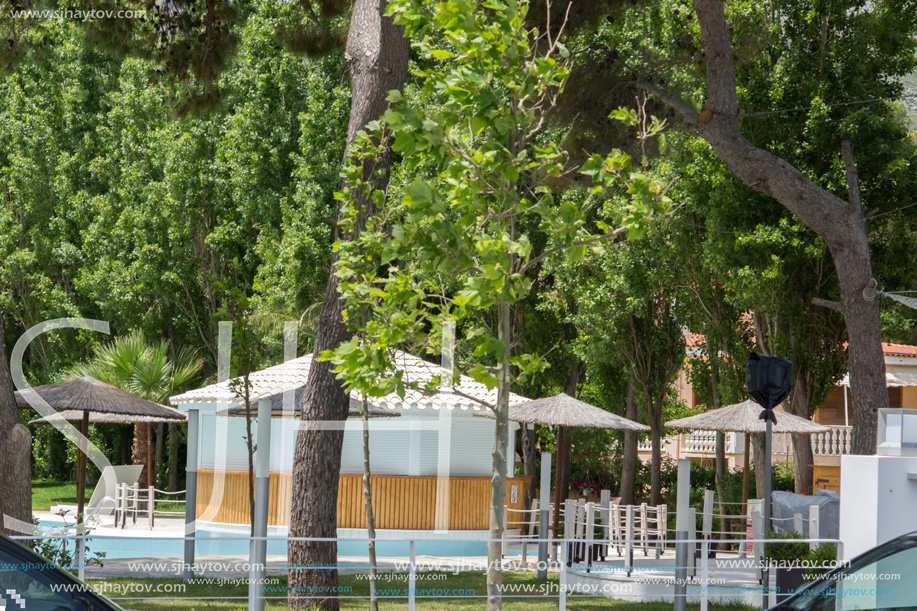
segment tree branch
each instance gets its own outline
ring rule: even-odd
[[[812,298],[811,303],[814,305],[825,307],[832,310],[843,313],[842,307],[840,303],[835,301],[814,297],[816,298]]]
[[[854,160],[850,143],[847,139],[842,142],[842,153],[844,161],[849,194],[849,202],[852,208],[859,209],[861,206],[861,202],[860,193],[858,185],[857,169]]]

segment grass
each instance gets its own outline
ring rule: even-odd
[[[174,587],[181,584],[181,579],[112,579],[104,582],[96,581],[89,582],[111,598],[125,596],[132,599],[115,601],[123,606],[138,611],[164,611],[171,610],[194,611],[201,609],[233,611],[247,608],[248,585],[230,584],[205,583],[201,578],[188,585],[184,592],[176,592]],[[420,576],[415,586],[419,592],[427,589],[458,591],[453,598],[421,597],[418,592],[417,608],[426,611],[474,611],[484,608],[485,575],[480,573],[427,573]],[[577,611],[596,611],[613,608],[617,611],[671,611],[671,603],[647,603],[605,598],[568,595],[568,608]],[[503,608],[507,611],[553,611],[557,609],[557,593],[524,598],[505,598]],[[369,593],[369,582],[354,575],[341,576],[340,585],[351,590],[342,592],[342,596],[367,597]],[[535,586],[540,584],[533,573],[505,572],[504,583],[515,585],[529,584]],[[406,587],[405,574],[396,574],[379,583],[379,588],[401,589]],[[365,609],[369,607],[367,598],[342,599],[341,608],[345,610]],[[407,599],[380,600],[380,609],[390,611],[407,609]],[[752,607],[709,603],[709,611],[751,611]],[[289,609],[284,599],[267,600],[266,608],[276,611]],[[286,577],[269,578],[272,585],[280,585],[282,590],[269,596],[279,597],[286,585]],[[118,587],[133,588],[125,594],[115,594],[111,588],[115,583]],[[206,598],[210,600],[178,600],[173,597]],[[699,611],[699,604],[688,604],[688,611]],[[549,579],[549,584],[557,584],[557,575],[553,574]],[[158,590],[162,593],[138,594],[144,590]],[[152,596],[161,598],[136,599],[140,596]]]
[[[69,505],[77,505],[77,487],[75,483],[43,480],[32,480],[32,507],[33,511],[49,511],[51,506],[60,504]],[[92,487],[87,486],[85,499],[88,503],[92,493]]]
[[[49,511],[51,506],[58,505],[77,505],[77,488],[76,483],[41,480],[32,480],[32,511]],[[156,512],[184,512],[184,503],[163,503],[156,501]],[[84,502],[89,503],[95,485],[87,485]]]

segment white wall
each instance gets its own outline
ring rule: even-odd
[[[873,547],[907,533],[917,531],[917,481],[908,479],[908,473],[917,473],[917,457],[868,456],[846,455],[841,457],[841,486],[839,538],[844,542],[843,559],[849,560]]]
[[[437,476],[440,433],[431,427],[440,426],[440,411],[411,409],[403,411],[399,418],[378,418],[370,420],[370,446],[371,468],[374,473],[425,476]],[[449,466],[451,476],[489,477],[492,473],[492,454],[494,439],[494,420],[475,417],[471,411],[451,411]],[[248,470],[244,417],[217,417],[214,409],[202,410],[200,421],[200,469]],[[271,472],[291,472],[299,421],[295,419],[284,421],[280,418],[272,418]],[[350,418],[345,425],[341,473],[363,473],[362,421]],[[511,446],[508,458],[508,468],[511,475],[514,443],[511,435]],[[252,424],[253,437],[257,440],[257,423]],[[511,422],[511,431],[515,432],[519,427]]]

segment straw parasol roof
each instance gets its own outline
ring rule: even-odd
[[[271,411],[271,417],[284,417],[284,406],[285,392],[279,392],[267,397],[260,397],[264,399],[270,398],[272,402]],[[305,386],[296,387],[292,396],[292,402],[288,412],[296,417],[300,415],[302,397],[305,391]],[[369,418],[386,417],[400,417],[399,413],[370,404],[369,403]],[[348,417],[360,417],[362,414],[361,410],[362,402],[351,394]],[[238,406],[217,412],[218,416],[226,415],[231,416],[245,416],[245,406]],[[252,414],[256,415],[258,401],[252,399]]]
[[[765,421],[758,419],[763,407],[750,399],[743,402],[692,416],[666,422],[667,427],[679,429],[706,430],[724,432],[763,433],[767,430]],[[774,433],[818,433],[827,431],[831,428],[785,412],[777,412],[777,422],[772,429]]]
[[[183,422],[187,421],[187,415],[177,410],[171,410],[175,413],[168,417],[162,416],[143,416],[94,412],[90,412],[89,419],[90,424],[104,424],[129,425],[140,423]],[[65,410],[50,416],[36,419],[29,422],[30,425],[45,425],[63,421],[81,421],[84,412],[80,410]]]
[[[17,404],[20,408],[32,407],[29,400],[38,397],[53,408],[59,411],[76,412],[80,421],[80,432],[82,437],[77,440],[79,450],[77,462],[77,523],[82,525],[83,517],[86,477],[86,446],[90,416],[93,412],[113,417],[119,416],[127,422],[134,422],[136,418],[155,418],[182,421],[174,416],[176,410],[163,406],[86,375],[86,377],[40,386],[15,393]],[[46,423],[62,422],[69,419],[51,414]],[[148,454],[148,473],[152,473],[153,463],[151,445]]]
[[[558,426],[558,465],[564,464],[564,428],[571,427],[647,432],[651,428],[578,400],[562,392],[555,396],[529,401],[516,405],[510,405],[508,419],[516,422]],[[562,502],[561,479],[562,469],[557,468],[556,472],[555,501],[553,524],[554,533],[558,531],[560,508]],[[474,416],[495,419],[494,413],[488,410]]]
[[[148,400],[88,376],[81,378],[35,387],[30,390],[15,392],[17,403],[20,408],[32,407],[26,399],[33,392],[38,394],[44,401],[57,410],[76,410],[120,415],[174,419],[175,410]]]
[[[651,431],[649,427],[578,400],[564,393],[555,396],[529,401],[509,408],[509,420],[524,423],[530,423],[554,426],[620,430],[625,431]],[[483,412],[475,415],[479,417],[494,418],[493,412]]]

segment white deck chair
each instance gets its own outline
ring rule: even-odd
[[[88,503],[84,509],[87,515],[111,515],[115,508],[115,502],[117,487],[121,484],[133,485],[138,481],[144,465],[124,465],[122,466],[109,466],[104,468],[98,482]],[[55,505],[50,509],[53,514],[65,509],[75,515],[77,511],[77,505]]]

